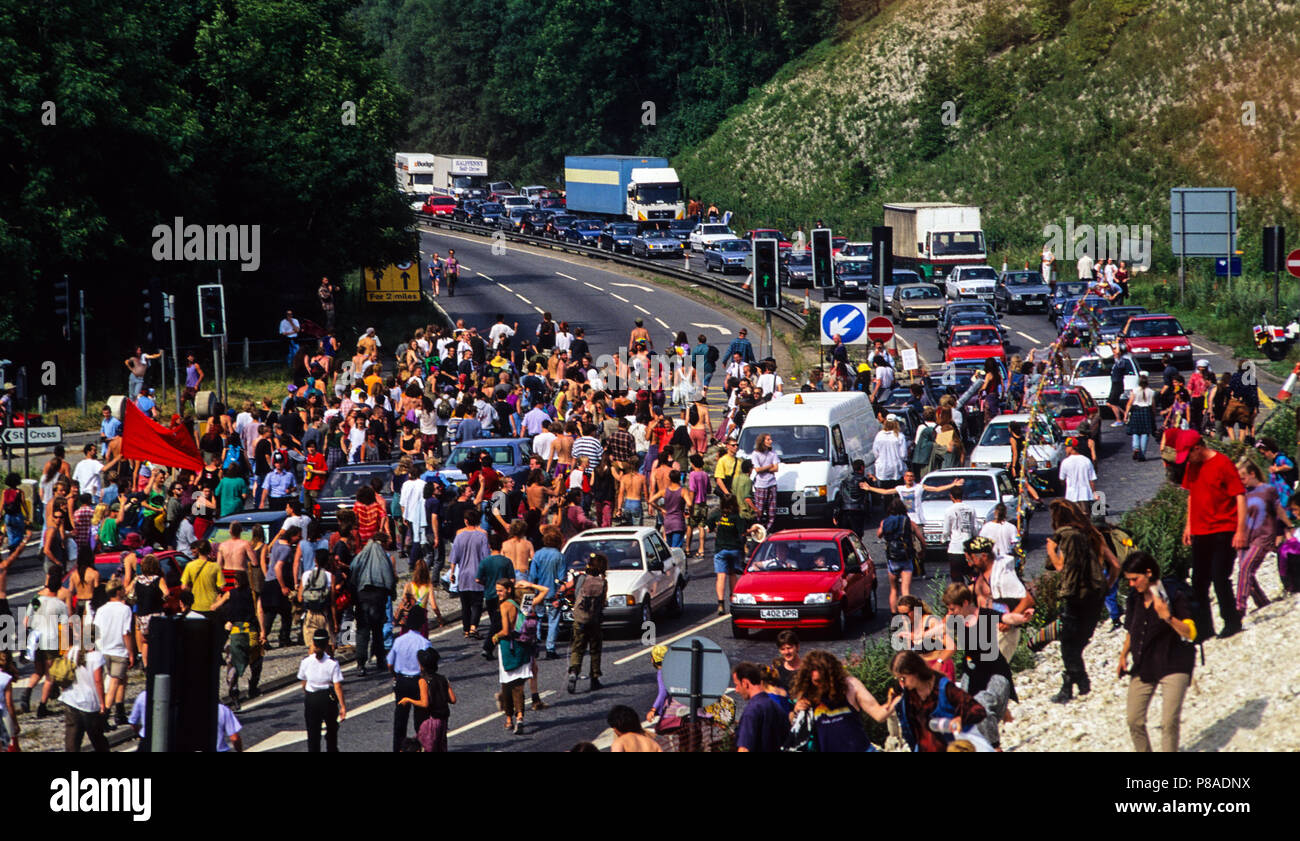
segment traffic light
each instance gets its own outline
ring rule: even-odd
[[[754,280],[753,284],[754,304],[755,309],[780,309],[780,280],[778,268],[778,241],[768,237],[753,240],[754,268]]]
[[[54,293],[55,311],[64,339],[71,340],[70,295],[70,286],[66,275],[63,275],[62,279],[54,283]]]
[[[144,325],[144,344],[150,347],[154,345],[156,339],[161,340],[164,329],[164,312],[163,299],[158,278],[150,278],[148,289],[140,290],[145,299],[142,306]]]
[[[893,228],[889,226],[872,226],[872,244],[873,282],[879,289],[891,284],[893,265],[892,240]]]
[[[200,336],[206,338],[217,337],[225,334],[224,299],[224,287],[218,284],[211,284],[198,286],[198,299],[200,319]]]
[[[834,287],[832,233],[830,229],[824,228],[813,229],[811,237],[812,251],[813,284],[814,288],[825,289]]]

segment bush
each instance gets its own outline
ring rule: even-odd
[[[845,667],[849,673],[860,680],[875,699],[883,704],[888,696],[889,685],[895,681],[889,669],[890,662],[896,651],[888,640],[876,640],[868,642],[864,639],[860,651],[849,651],[845,657]],[[861,715],[869,739],[876,744],[883,744],[888,735],[888,729],[885,723],[878,722],[866,715]]]
[[[1175,575],[1184,579],[1190,567],[1191,555],[1190,547],[1183,545],[1181,538],[1186,518],[1187,492],[1171,484],[1165,484],[1150,501],[1127,513],[1121,520],[1120,527],[1131,535],[1136,547],[1151,554],[1161,564],[1162,575]]]

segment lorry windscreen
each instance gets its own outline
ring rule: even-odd
[[[680,199],[680,186],[675,184],[669,185],[637,185],[637,201],[644,203],[677,203]]]
[[[931,239],[933,256],[971,255],[984,253],[984,243],[982,233],[976,230],[975,232],[949,232],[933,234]]]

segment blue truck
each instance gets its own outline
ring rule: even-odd
[[[624,218],[640,223],[662,223],[685,218],[685,205],[678,176],[666,158],[643,156],[591,155],[587,156],[565,156],[566,209],[572,213]]]

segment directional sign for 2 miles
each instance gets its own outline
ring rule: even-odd
[[[26,428],[28,446],[47,446],[62,443],[62,428],[57,426],[44,426]],[[0,441],[7,445],[20,446],[24,445],[24,427],[9,427],[0,432]]]
[[[867,304],[841,303],[822,302],[821,308],[821,343],[825,345],[833,344],[833,336],[838,334],[846,345],[867,344],[867,325],[870,317]]]

